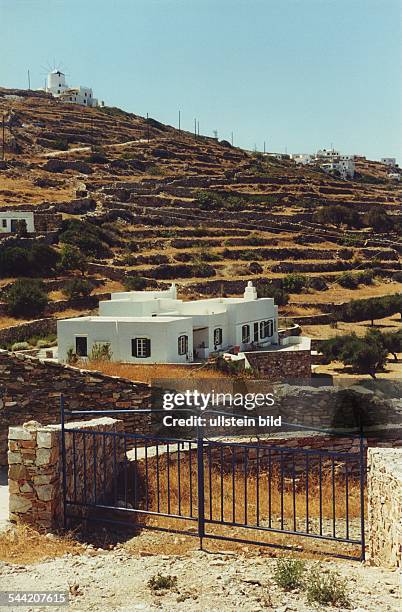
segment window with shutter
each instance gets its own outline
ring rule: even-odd
[[[178,337],[178,354],[181,355],[186,355],[188,352],[188,336],[186,335],[182,335]]]
[[[132,356],[138,358],[145,358],[150,357],[151,353],[151,342],[149,338],[139,337],[140,338],[135,338],[131,340],[132,346]]]
[[[216,328],[214,331],[214,346],[218,346],[222,344],[222,328]]]
[[[250,326],[248,325],[243,325],[242,328],[242,342],[245,343],[249,343],[250,341]]]

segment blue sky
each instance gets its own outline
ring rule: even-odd
[[[332,145],[346,153],[360,153],[372,158],[395,155],[402,164],[402,108],[401,91],[402,71],[401,34],[402,0],[0,0],[0,85],[8,87],[26,87],[29,67],[33,89],[43,86],[45,66],[62,65],[68,75],[68,84],[93,86],[95,95],[113,105],[175,125],[181,108],[182,128],[191,129],[197,116],[201,132],[210,135],[216,128],[220,138],[229,138],[233,130],[235,145],[262,150],[264,139],[270,151],[307,152]]]

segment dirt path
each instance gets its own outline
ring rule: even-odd
[[[167,534],[157,535],[148,532],[136,538],[137,542],[132,552],[121,546],[109,551],[88,548],[85,554],[80,556],[67,556],[33,565],[11,565],[0,562],[0,591],[11,590],[44,589],[70,591],[70,610],[89,611],[110,611],[126,612],[138,610],[186,611],[190,609],[195,612],[233,611],[238,609],[253,612],[265,610],[274,610],[278,612],[305,611],[324,609],[307,605],[304,592],[285,592],[275,585],[272,578],[276,562],[274,558],[256,551],[235,553],[227,551],[209,553],[195,550],[185,551],[181,554],[164,555],[151,553],[159,539],[159,550],[163,549],[166,538],[179,543],[182,538]],[[400,609],[397,572],[365,566],[357,562],[345,561],[326,561],[316,562],[307,560],[308,571],[313,567],[315,572],[325,572],[329,569],[338,571],[341,576],[347,578],[352,610],[361,612],[373,610],[395,612]],[[164,575],[177,576],[177,587],[161,591],[153,591],[147,584],[148,580],[159,572]],[[55,606],[52,610],[64,610]],[[6,608],[8,612],[15,608]]]

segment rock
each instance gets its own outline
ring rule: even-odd
[[[11,494],[9,498],[9,510],[11,514],[11,512],[20,513],[24,513],[31,509],[32,505],[31,501],[21,496],[15,494]]]

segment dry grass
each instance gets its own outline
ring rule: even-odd
[[[140,365],[103,361],[80,362],[77,366],[86,369],[100,371],[106,375],[122,377],[134,381],[139,381],[149,383],[158,379],[187,379],[191,378],[202,379],[228,379],[227,375],[210,367],[169,365],[167,364],[158,364]]]
[[[82,554],[85,549],[69,535],[62,536],[46,535],[42,534],[27,525],[19,524],[6,531],[0,533],[0,560],[8,563],[21,564],[30,564],[37,563],[49,558],[55,558],[60,557],[68,553],[73,554]]]
[[[248,467],[246,475],[244,469],[244,463],[236,463],[233,472],[229,456],[223,460],[215,455],[216,451],[209,457],[206,452],[204,457],[205,507],[206,517],[218,520],[232,521],[254,525],[266,523],[270,512],[274,523],[280,520],[282,512],[286,523],[290,526],[295,515],[297,520],[305,518],[306,510],[306,471],[300,471],[295,477],[294,489],[292,475],[286,474],[283,480],[283,499],[281,493],[282,478],[279,468],[279,455],[273,455],[270,479],[266,465],[257,476],[255,469]],[[148,490],[144,489],[150,509],[157,510],[158,504],[158,489],[157,485],[159,481],[159,508],[161,512],[168,512],[170,498],[170,512],[189,516],[197,512],[197,457],[194,449],[191,461],[189,452],[180,452],[180,484],[177,453],[163,454],[157,461],[155,458],[148,460],[147,465],[141,464],[141,476],[144,481],[149,483]],[[308,482],[308,506],[310,518],[320,518],[320,482],[318,474],[318,458],[311,460]],[[321,488],[322,519],[333,519],[332,493],[332,471],[330,465],[323,462]],[[345,478],[342,472],[343,464],[335,465],[334,473],[336,509],[336,518],[346,518],[346,491]],[[360,483],[349,471],[348,488],[348,514],[350,519],[360,517]],[[219,468],[222,463],[224,467],[222,475]],[[236,507],[233,517],[233,502]],[[148,475],[145,480],[145,469]]]
[[[356,289],[350,289],[344,288],[336,283],[330,287],[327,291],[317,291],[310,293],[291,294],[290,299],[292,303],[314,302],[318,304],[325,303],[338,303],[347,302],[356,299],[364,299],[374,297],[378,297],[400,293],[402,292],[402,283],[394,282],[377,282],[371,285],[362,285]]]

